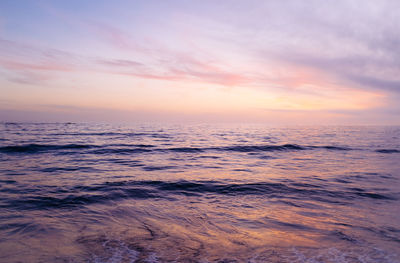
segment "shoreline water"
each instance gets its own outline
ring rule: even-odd
[[[22,124],[0,126],[2,137],[0,141],[0,203],[1,219],[0,262],[259,262],[400,262],[399,244],[400,240],[400,171],[398,164],[400,157],[400,127],[326,127],[322,126],[287,128],[280,127],[187,125],[178,126],[124,126],[77,124]]]

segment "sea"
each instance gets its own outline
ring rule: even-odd
[[[98,263],[131,262],[195,262],[342,263],[400,263],[400,126],[270,126],[261,124],[112,124],[78,123],[0,123],[0,262],[94,262]]]

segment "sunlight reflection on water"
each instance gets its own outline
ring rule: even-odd
[[[228,126],[192,125],[124,126],[73,124],[3,124],[1,128],[0,155],[1,222],[0,261],[5,262],[260,262],[399,262],[400,222],[400,173],[398,163],[400,159],[400,127],[304,127]]]

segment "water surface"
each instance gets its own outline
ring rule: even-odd
[[[400,262],[400,127],[270,127],[263,125],[132,125],[76,124],[72,123],[42,124],[3,123],[0,127],[0,262],[339,262]]]

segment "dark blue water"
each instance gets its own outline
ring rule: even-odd
[[[3,123],[0,127],[0,262],[311,262],[400,262],[400,127],[271,127],[264,125],[120,125],[62,123],[54,124],[37,124]]]

